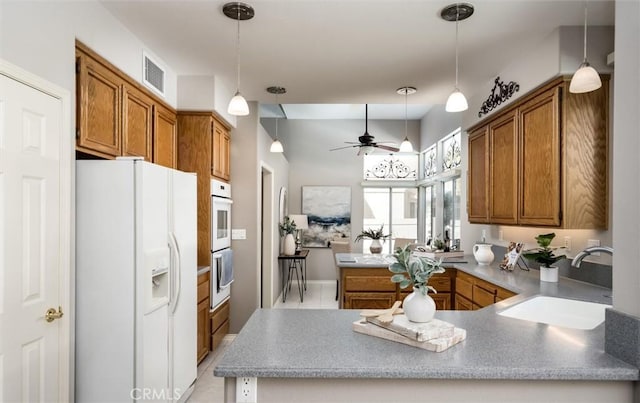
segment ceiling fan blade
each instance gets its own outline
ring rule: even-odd
[[[374,147],[386,150],[393,152],[398,152],[399,150],[399,148],[383,145],[378,144],[374,144],[373,147]]]
[[[360,147],[359,143],[356,143],[356,145],[351,145],[335,148],[328,150],[330,151],[334,151],[344,149],[356,147]]]

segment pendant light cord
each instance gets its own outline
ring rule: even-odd
[[[407,126],[407,118],[408,120],[407,105],[408,87],[405,87],[405,92],[404,90],[405,96],[405,141],[407,138],[407,131],[408,133]]]
[[[279,116],[276,116],[275,127],[275,139],[277,142],[278,138],[278,124]],[[280,106],[278,102],[278,93],[275,94],[276,101],[276,105],[280,108]]]
[[[583,52],[584,58],[583,62],[587,62],[587,3],[585,0],[584,7],[584,35]]]
[[[236,50],[237,72],[237,90],[239,93],[240,81],[240,7],[237,7],[237,43]]]
[[[457,2],[456,4],[456,27],[455,48],[455,85],[456,91],[458,88],[458,34],[459,12],[459,6]]]

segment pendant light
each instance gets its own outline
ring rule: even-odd
[[[463,93],[459,90],[458,85],[458,31],[459,21],[470,17],[473,13],[474,9],[473,5],[465,3],[457,3],[445,7],[441,12],[441,17],[447,21],[455,21],[456,25],[455,50],[455,85],[454,90],[448,98],[446,103],[445,110],[448,112],[460,112],[468,109],[468,103]]]
[[[230,115],[239,116],[245,116],[249,114],[249,108],[245,99],[241,94],[239,89],[240,87],[240,21],[250,19],[254,17],[254,9],[247,4],[240,2],[232,2],[224,5],[223,8],[223,13],[229,18],[237,20],[237,36],[236,51],[237,73],[237,88],[234,97],[230,100],[227,111]]]
[[[275,153],[283,153],[284,149],[282,143],[278,139],[278,121],[280,117],[276,116],[275,123],[275,137],[270,147],[270,152]],[[278,95],[286,93],[286,88],[277,86],[267,87],[267,92],[272,93],[270,94],[275,94],[276,104],[281,110],[281,106],[278,101]]]
[[[570,82],[569,91],[572,93],[584,93],[596,90],[602,86],[600,77],[597,71],[592,67],[590,65],[587,60],[587,4],[585,0],[584,9],[584,20],[583,53],[583,61],[578,70],[574,74]]]
[[[414,150],[412,145],[408,138],[408,130],[407,128],[408,124],[407,101],[407,95],[413,94],[417,92],[416,88],[414,87],[405,86],[398,89],[397,93],[405,96],[405,137],[401,144],[399,148],[399,152],[413,152]]]

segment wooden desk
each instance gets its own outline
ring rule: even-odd
[[[310,251],[304,249],[294,255],[279,255],[278,259],[282,274],[282,301],[285,303],[288,291],[290,291],[293,273],[295,273],[298,285],[300,296],[300,301],[303,302],[304,291],[306,291],[306,258]],[[302,278],[302,282],[300,282],[300,277]]]

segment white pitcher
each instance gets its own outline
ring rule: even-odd
[[[494,255],[491,249],[492,245],[490,244],[476,244],[473,248],[473,253],[476,260],[480,265],[488,265],[492,263],[494,259]]]

